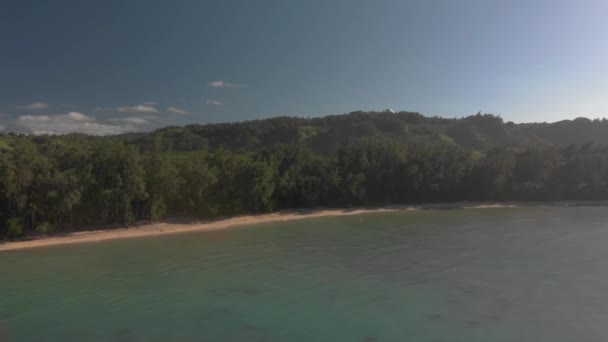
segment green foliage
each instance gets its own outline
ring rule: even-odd
[[[6,140],[7,139],[0,138],[0,152],[3,151],[11,151],[13,149]]]
[[[356,112],[346,115],[309,119],[279,118],[241,123],[167,128],[150,134],[134,134],[115,137],[91,137],[77,134],[62,136],[4,136],[0,138],[9,148],[0,146],[0,238],[15,238],[32,233],[44,233],[97,225],[127,225],[139,220],[154,221],[177,215],[212,217],[322,206],[345,207],[350,206],[476,200],[608,200],[608,148],[603,145],[586,143],[561,147],[548,144],[555,132],[565,133],[572,125],[590,130],[590,136],[601,133],[606,122],[579,119],[554,126],[504,124],[499,117],[479,114],[462,120],[424,117],[416,113],[378,113]],[[531,131],[538,131],[545,143],[526,147],[524,135]]]
[[[178,197],[181,182],[176,165],[167,156],[167,154],[162,152],[162,139],[159,135],[157,139],[155,151],[148,156],[144,161],[144,166],[146,175],[147,205],[147,216],[153,221],[163,218],[167,215],[172,201]]]
[[[55,231],[55,227],[48,223],[49,222],[45,222],[41,224],[40,224],[36,227],[36,231],[43,234],[51,233],[51,232]]]
[[[591,120],[582,118],[551,123],[517,124],[510,122],[505,123],[499,116],[479,113],[459,119],[432,117],[426,117],[418,113],[406,112],[368,112],[358,111],[346,114],[312,118],[283,117],[231,123],[199,125],[189,125],[185,127],[168,127],[149,134],[128,135],[123,138],[128,142],[136,145],[146,152],[153,150],[155,137],[159,135],[163,137],[163,147],[178,152],[213,150],[222,147],[236,153],[241,153],[276,148],[277,146],[298,144],[311,150],[316,153],[328,154],[343,145],[357,142],[372,137],[408,144],[431,144],[452,143],[462,148],[486,151],[495,148],[513,148],[563,146],[593,142],[601,144],[608,144],[608,120]]]
[[[319,133],[317,131],[314,127],[308,126],[302,126],[298,128],[298,142],[302,143],[306,143],[306,141],[315,136]]]
[[[179,192],[179,201],[174,208],[175,212],[182,214],[187,213],[203,217],[208,217],[216,214],[212,199],[214,194],[213,190],[218,182],[218,171],[216,167],[211,166],[210,155],[204,152],[198,152],[189,159],[179,161],[178,166],[179,177],[183,180],[180,185]]]
[[[90,188],[94,207],[100,208],[96,214],[98,222],[109,223],[117,223],[125,225],[133,222],[137,216],[134,210],[133,203],[148,197],[145,187],[145,174],[141,155],[137,147],[118,142],[105,142],[95,147],[91,158],[92,162],[93,183]]]
[[[22,221],[18,219],[14,218],[10,218],[6,223],[6,236],[9,238],[15,238],[23,236],[24,232],[24,229]]]
[[[444,134],[440,134],[441,141],[448,144],[456,144],[456,142],[450,137]]]

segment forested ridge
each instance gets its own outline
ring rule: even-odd
[[[312,118],[280,117],[242,122],[200,125],[196,124],[180,127],[167,127],[152,133],[126,134],[121,138],[149,151],[154,145],[154,136],[163,135],[165,146],[175,151],[191,151],[203,148],[213,148],[223,147],[234,152],[244,152],[274,147],[281,144],[298,144],[309,148],[318,153],[328,153],[338,146],[373,137],[408,144],[426,144],[447,143],[469,149],[484,151],[497,147],[519,148],[529,146],[541,147],[591,143],[608,144],[608,120],[580,118],[552,123],[532,123],[516,124],[512,122],[505,122],[498,116],[480,113],[462,118],[427,117],[415,112],[383,112],[354,112],[347,114]]]
[[[16,238],[27,234],[74,230],[90,226],[123,225],[181,215],[205,218],[297,208],[330,207],[462,201],[608,200],[608,121],[580,119],[549,124],[522,124],[506,123],[498,116],[480,114],[460,119],[428,118],[417,113],[356,112],[350,114],[307,119],[285,117],[237,123],[167,127],[154,132],[98,137],[75,134],[56,136],[0,135],[0,238]]]

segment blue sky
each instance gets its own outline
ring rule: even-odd
[[[52,1],[3,0],[0,9],[0,129],[42,133],[77,131],[102,134],[144,130],[166,125],[244,120],[283,115],[313,116],[389,108],[421,112],[426,115],[461,116],[481,111],[498,114],[516,122],[553,121],[580,116],[603,117],[608,113],[608,2],[601,0],[586,1],[536,0],[446,0],[394,1],[382,0],[170,1],[142,0],[120,1]]]

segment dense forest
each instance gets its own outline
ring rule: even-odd
[[[0,135],[0,238],[16,238],[23,235],[106,225],[124,226],[139,221],[153,221],[172,216],[194,216],[204,218],[296,208],[331,207],[460,201],[608,200],[608,121],[580,119],[549,124],[522,124],[504,123],[500,117],[480,114],[460,119],[428,118],[416,113],[358,112],[349,114],[307,119],[285,117],[229,124],[192,125],[184,127],[168,127],[154,132],[102,137],[73,134],[60,136]]]
[[[512,122],[504,122],[500,117],[481,113],[463,118],[425,117],[417,112],[353,112],[348,114],[311,118],[283,117],[234,123],[191,125],[184,127],[168,127],[153,133],[127,134],[120,137],[126,141],[138,146],[143,150],[151,150],[156,135],[162,135],[165,146],[175,151],[190,151],[223,147],[237,153],[270,148],[283,144],[291,145],[296,144],[306,147],[317,153],[329,153],[338,146],[373,137],[406,144],[430,144],[445,143],[457,145],[463,148],[484,151],[498,147],[519,148],[529,146],[544,147],[591,143],[608,144],[608,120],[591,120],[584,118],[565,120],[554,123],[536,123],[516,124]]]

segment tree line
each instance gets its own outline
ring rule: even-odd
[[[47,233],[57,230],[69,231],[94,226],[127,226],[139,221],[154,221],[173,216],[192,216],[207,218],[294,208],[369,206],[377,205],[461,201],[480,201],[597,200],[608,199],[608,148],[589,144],[564,147],[524,148],[520,149],[496,148],[482,153],[447,143],[425,144],[405,144],[386,139],[372,138],[338,146],[328,153],[317,153],[302,144],[280,145],[260,150],[236,153],[220,147],[184,153],[172,151],[157,135],[150,149],[144,151],[136,145],[119,139],[91,139],[85,136],[79,138],[60,136],[50,137],[14,136],[0,152],[0,238],[16,238],[28,234]]]
[[[163,135],[165,145],[176,151],[191,151],[210,148],[215,149],[221,146],[238,153],[275,147],[282,144],[297,144],[305,146],[318,153],[330,153],[338,146],[373,137],[409,144],[424,144],[451,143],[465,148],[483,151],[499,147],[521,148],[527,146],[549,147],[592,142],[608,145],[608,120],[580,118],[549,123],[522,123],[504,122],[500,116],[479,113],[461,118],[428,117],[414,112],[366,112],[358,111],[345,114],[311,118],[289,117],[279,117],[239,122],[200,125],[194,124],[183,127],[166,127],[151,133],[139,133],[127,134],[122,137],[146,151],[153,148],[156,135]]]

